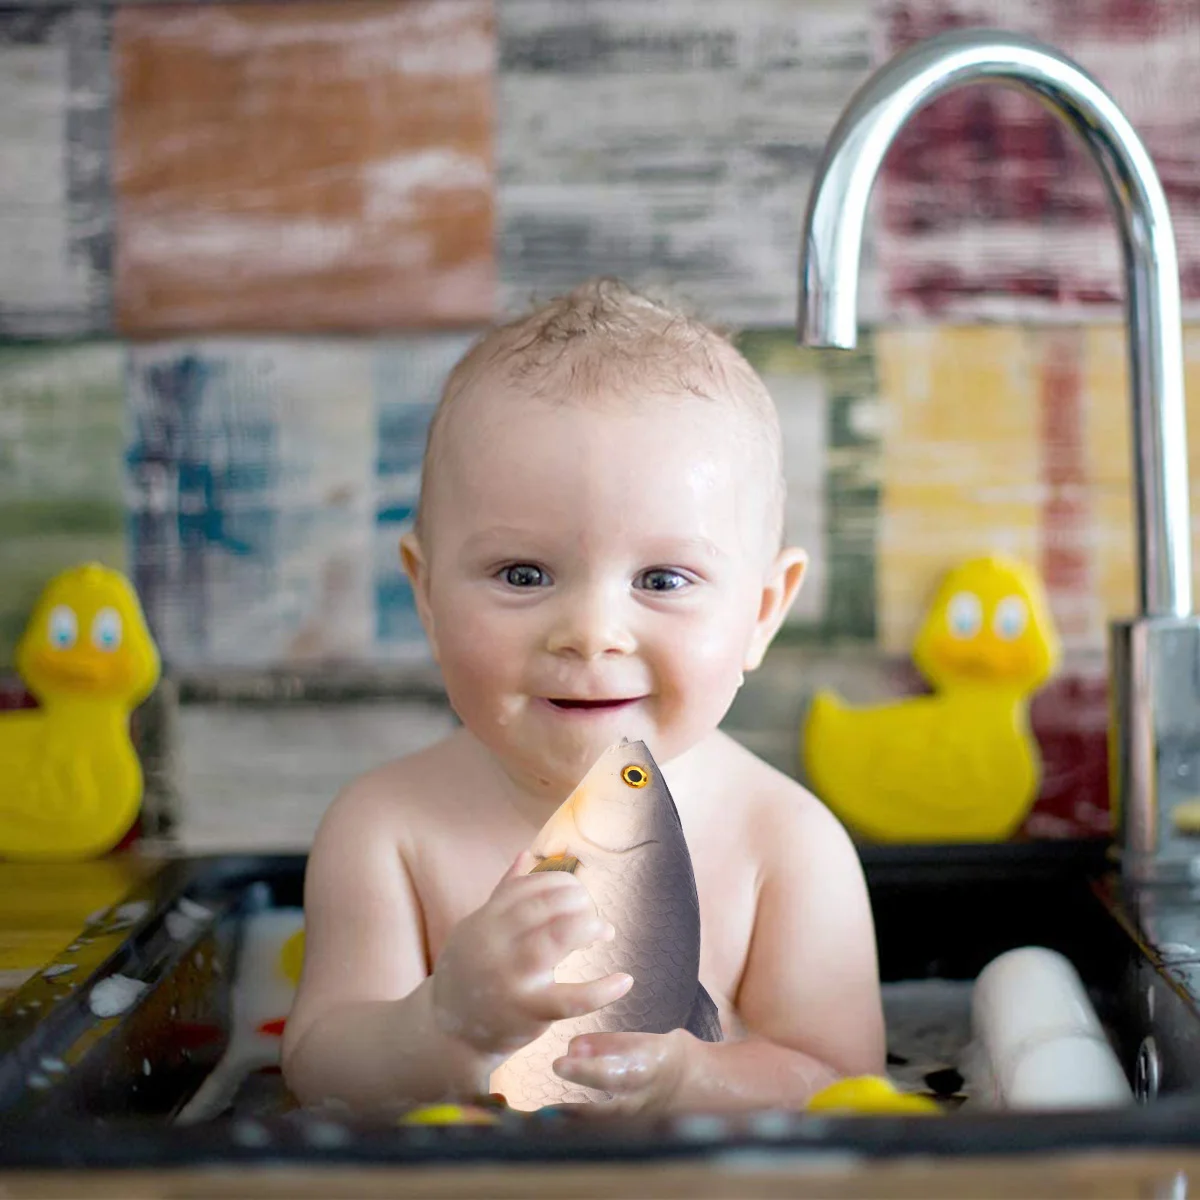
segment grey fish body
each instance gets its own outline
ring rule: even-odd
[[[539,858],[567,854],[579,860],[573,874],[585,885],[600,915],[612,923],[617,936],[572,952],[554,971],[558,982],[587,982],[621,970],[633,976],[634,986],[619,1000],[595,1013],[556,1022],[547,1032],[509,1058],[492,1074],[492,1089],[505,1095],[511,1107],[526,1109],[609,1097],[559,1078],[551,1068],[573,1037],[589,1032],[666,1032],[683,1027],[707,1041],[722,1039],[715,1006],[699,982],[700,938],[699,906],[691,860],[675,805],[660,771],[643,742],[625,742],[605,752],[580,785],[545,826],[532,846]],[[637,789],[622,782],[621,771],[630,765],[645,770],[650,780]]]

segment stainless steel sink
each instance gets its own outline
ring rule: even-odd
[[[176,1164],[220,1160],[402,1162],[446,1159],[547,1160],[625,1157],[655,1159],[718,1154],[753,1146],[762,1153],[840,1150],[864,1156],[1015,1154],[1059,1148],[1170,1145],[1200,1143],[1200,1015],[1194,990],[1200,977],[1200,922],[1191,890],[1175,887],[1129,900],[1101,842],[946,848],[866,848],[863,855],[875,908],[884,988],[901,980],[971,980],[994,955],[1022,944],[1044,944],[1065,953],[1079,970],[1142,1103],[1119,1112],[995,1114],[963,1107],[937,1120],[817,1117],[796,1113],[760,1113],[728,1119],[686,1118],[655,1123],[580,1124],[558,1114],[504,1115],[496,1127],[395,1127],[295,1109],[278,1075],[262,1074],[220,1118],[188,1126],[175,1121],[225,1051],[230,1032],[231,982],[247,923],[257,912],[301,904],[304,858],[233,856],[172,861],[109,913],[96,918],[73,948],[13,995],[0,1012],[0,1166]],[[95,986],[118,975],[125,981],[125,1011],[97,1017]],[[1139,910],[1162,944],[1155,951],[1130,914]]]

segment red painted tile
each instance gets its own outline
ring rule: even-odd
[[[1078,139],[1034,99],[1002,84],[958,89],[932,103],[901,132],[885,163],[881,186],[883,226],[879,256],[891,304],[901,313],[1008,316],[1069,310],[1075,313],[1114,312],[1122,291],[1118,246],[1109,200],[1095,166]],[[885,6],[880,17],[884,58],[926,37],[954,28],[988,26],[1031,35],[1073,57],[1114,96],[1150,150],[1171,207],[1180,254],[1180,274],[1184,300],[1200,301],[1200,91],[1192,84],[1200,68],[1200,4],[1168,0],[1099,0],[1095,3],[1013,3],[1009,0],[898,0]]]
[[[492,94],[495,41],[491,0],[327,0],[284,4],[214,4],[120,8],[115,22],[115,68],[118,82],[115,176],[118,193],[117,310],[121,331],[136,335],[210,331],[358,331],[471,324],[491,317],[493,306]]]

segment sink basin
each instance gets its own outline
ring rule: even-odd
[[[454,1160],[674,1159],[739,1151],[841,1151],[859,1156],[1015,1154],[1057,1150],[1200,1143],[1200,918],[1188,889],[1123,894],[1100,841],[998,846],[863,848],[863,858],[876,915],[893,1072],[917,1071],[935,1092],[960,1102],[952,1061],[919,1062],[905,1038],[922,1029],[935,1054],[953,1054],[956,1021],[964,1020],[970,982],[994,956],[1018,945],[1039,944],[1061,951],[1075,964],[1142,1103],[1115,1112],[992,1113],[966,1102],[942,1119],[839,1118],[780,1112],[595,1126],[552,1114],[505,1114],[496,1126],[399,1127],[298,1110],[271,1068],[249,1072],[226,1109],[211,1119],[180,1123],[229,1045],[234,1009],[233,979],[250,930],[267,914],[299,917],[305,859],[301,856],[229,856],[171,860],[111,911],[97,915],[69,950],[11,997],[0,1012],[0,1167],[176,1165],[219,1160],[384,1163]],[[1164,930],[1159,950],[1146,938]]]

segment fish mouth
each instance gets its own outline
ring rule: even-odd
[[[580,829],[579,836],[587,845],[610,854],[619,856],[629,854],[649,846],[659,844],[660,838],[650,838],[627,846],[615,847],[606,846],[602,843],[590,839]]]

